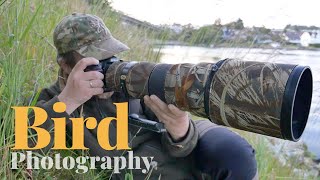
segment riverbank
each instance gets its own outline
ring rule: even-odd
[[[302,141],[296,142],[292,142],[288,141],[284,142],[281,140],[274,138],[268,138],[268,139],[267,143],[269,148],[274,152],[274,157],[278,159],[278,160],[282,165],[291,167],[293,170],[293,172],[305,178],[310,177],[319,177],[320,175],[320,163],[318,159],[314,153],[312,153],[308,150],[308,146]]]
[[[223,43],[221,44],[208,46],[204,45],[193,45],[176,41],[153,41],[153,45],[157,47],[162,46],[181,46],[190,47],[209,48],[243,48],[250,49],[248,48],[260,49],[264,49],[269,50],[267,49],[276,50],[274,49],[281,50],[289,50],[287,51],[294,50],[299,50],[316,51],[320,51],[320,48],[318,47],[305,47],[294,45],[287,45],[273,46],[269,44],[236,44]]]

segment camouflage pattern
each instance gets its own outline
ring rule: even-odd
[[[173,104],[183,110],[188,111],[197,116],[208,118],[216,124],[227,126],[243,130],[285,139],[281,134],[280,121],[282,103],[287,81],[292,71],[297,65],[244,61],[228,59],[224,62],[214,74],[211,82],[209,82],[209,100],[208,115],[205,111],[204,94],[205,89],[213,63],[185,64],[173,64],[165,75],[164,89],[158,89],[165,92],[165,102],[168,104]],[[148,83],[149,77],[156,64],[144,62],[140,62],[131,67],[126,78],[126,88],[130,96],[134,98],[141,98],[148,93]],[[106,74],[106,80],[108,85],[116,91],[121,91],[120,81],[122,68],[129,62],[116,62],[111,65]]]
[[[155,65],[154,63],[142,62],[138,62],[130,68],[126,77],[125,78],[125,82],[127,93],[131,96],[129,97],[139,98],[143,98],[144,95],[149,95],[148,88],[148,83],[149,77]],[[105,75],[105,79],[108,87],[109,88],[114,91],[119,92],[121,91],[121,73],[123,69],[128,63],[129,62],[114,62],[109,68]]]
[[[136,64],[129,70],[128,75],[126,79],[126,88],[128,92],[129,95],[136,98],[143,98],[144,95],[149,95],[148,88],[148,83],[149,77],[152,71],[156,64],[152,63],[145,62],[141,62]]]
[[[108,88],[109,89],[116,92],[121,92],[121,87],[120,80],[121,72],[123,68],[128,62],[124,62],[118,61],[120,62],[115,62],[110,65],[105,75],[105,78],[106,84]]]
[[[165,77],[165,82],[164,89],[160,90],[165,92],[165,101],[169,104],[173,104],[182,109],[190,112],[198,116],[207,117],[204,108],[204,92],[207,79],[211,69],[212,63],[200,63],[198,64],[177,64],[173,65],[167,73]],[[131,67],[129,70],[125,80],[127,93],[134,98],[143,98],[144,95],[149,95],[148,89],[148,85],[149,77],[156,64],[152,63],[144,62],[139,62]],[[111,65],[105,75],[105,79],[107,83],[108,88],[114,91],[121,92],[121,73],[124,67],[129,62],[116,62]]]
[[[109,30],[105,25],[102,19],[96,16],[88,14],[76,13],[72,13],[74,14],[64,17],[62,20],[55,28],[53,38],[55,46],[59,55],[73,50],[77,51],[80,54],[85,57],[93,57],[99,60],[102,60],[110,57],[116,54],[129,49],[128,47],[113,37],[112,36]]]
[[[201,63],[197,64],[177,64],[173,65],[166,75],[165,82],[165,98],[167,103],[176,105],[179,108],[192,113],[195,115],[203,117],[207,117],[204,107],[204,92],[207,79],[211,69],[212,63]]]
[[[239,129],[266,135],[282,138],[280,126],[280,116],[284,91],[288,79],[290,74],[296,65],[279,64],[271,63],[255,62],[235,60],[226,60],[215,74],[210,87],[209,114],[210,118],[214,123]]]

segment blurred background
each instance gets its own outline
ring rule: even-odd
[[[262,61],[293,64],[307,65],[311,67],[313,74],[314,88],[311,110],[308,124],[301,140],[296,143],[232,129],[242,135],[255,147],[260,179],[320,179],[320,50],[320,22],[316,14],[317,10],[317,0],[291,1],[287,0],[279,1],[274,0],[264,1],[244,0],[240,1],[222,0],[199,0],[195,1],[161,0],[138,0],[134,1],[126,0],[103,1],[93,0],[75,0],[71,1],[55,0],[50,1],[40,0],[0,0],[0,133],[0,156],[2,160],[0,164],[0,177],[11,179],[24,178],[30,177],[28,171],[23,167],[18,171],[10,171],[10,150],[14,142],[14,115],[11,106],[34,105],[41,89],[48,86],[56,81],[57,77],[56,51],[52,41],[52,33],[57,23],[65,16],[75,12],[83,12],[97,15],[102,18],[114,36],[129,46],[131,50],[119,55],[123,59],[128,60],[162,62],[167,63],[185,63],[214,62],[226,58],[236,58],[244,60]],[[70,179],[79,178],[105,179],[109,176],[107,172],[103,172],[92,170],[82,176],[72,171],[51,169],[47,171],[43,170],[33,171],[33,178],[38,179],[66,178]],[[77,155],[71,151],[63,151],[64,155]]]

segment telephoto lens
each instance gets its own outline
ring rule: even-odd
[[[133,62],[118,60],[114,56],[111,60],[101,61],[101,65],[105,78],[105,83],[109,91],[122,92],[129,98],[143,98],[144,95],[156,95],[166,103],[175,105],[179,108],[201,117],[207,118],[214,123],[217,124],[247,131],[293,141],[298,141],[304,130],[308,120],[312,96],[312,76],[311,69],[307,66],[249,61],[244,61],[233,59],[227,59],[219,61],[216,63],[204,63],[192,64],[188,63],[176,64],[151,63],[147,62]]]

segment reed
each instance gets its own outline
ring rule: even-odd
[[[11,107],[16,106],[34,105],[41,89],[48,86],[56,81],[57,76],[56,53],[52,40],[52,35],[56,24],[66,15],[76,12],[81,12],[94,14],[104,19],[107,26],[115,37],[124,42],[131,48],[131,51],[121,54],[122,58],[130,60],[146,60],[158,62],[161,53],[153,51],[152,41],[155,37],[155,33],[150,33],[148,29],[134,28],[127,28],[121,24],[119,14],[113,10],[103,1],[89,1],[93,4],[89,5],[87,1],[79,0],[68,1],[60,0],[47,1],[43,0],[15,0],[11,1],[0,1],[0,30],[0,111],[0,155],[1,159],[0,168],[0,178],[9,179],[13,179],[28,178],[30,172],[23,167],[17,171],[10,170],[10,149],[14,143],[14,114]],[[277,159],[273,158],[263,137],[252,135],[245,135],[250,143],[256,148],[259,171],[261,179],[273,179],[279,176],[284,177],[293,177],[291,171],[288,167],[282,167],[279,163]],[[53,170],[38,170],[32,172],[33,179],[106,179],[109,172],[103,172],[96,170],[90,170],[85,174],[77,174],[73,171],[51,169]],[[60,153],[66,155],[76,156],[76,153],[84,154],[87,152],[61,151]],[[167,36],[165,32],[163,35],[157,35],[157,39],[164,41]],[[126,177],[128,179],[133,179],[129,172]],[[201,37],[193,37],[194,40]]]

